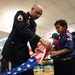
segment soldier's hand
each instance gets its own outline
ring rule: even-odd
[[[35,51],[36,52],[42,52],[40,48],[36,48]]]
[[[40,39],[41,44],[45,47],[46,47],[47,51],[48,50],[52,49],[52,45],[49,41],[42,39]]]

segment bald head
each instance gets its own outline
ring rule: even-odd
[[[34,8],[41,11],[42,13],[43,11],[43,7],[39,4],[35,4],[35,6],[34,4],[32,8]]]
[[[30,13],[33,19],[34,20],[38,19],[42,14],[43,12],[43,8],[40,4],[36,4],[32,6]]]

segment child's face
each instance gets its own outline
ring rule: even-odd
[[[57,32],[60,34],[65,30],[65,27],[60,26],[62,25],[57,24],[55,27]]]

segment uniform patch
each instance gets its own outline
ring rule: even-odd
[[[19,21],[23,21],[23,19],[22,15],[19,15],[17,19]]]
[[[72,41],[72,38],[68,37],[67,39],[68,41]]]
[[[67,37],[68,36],[72,38],[72,35],[69,33],[67,33]]]

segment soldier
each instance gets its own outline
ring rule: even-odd
[[[33,51],[34,52],[35,52],[35,48],[37,47],[38,42],[39,42],[43,45],[48,49],[50,49],[52,47],[50,42],[41,38],[41,37],[36,34],[35,35],[36,30],[36,26],[37,26],[35,22],[35,20],[39,18],[42,14],[43,13],[43,9],[41,5],[37,4],[36,4],[32,6],[31,11],[30,11],[26,13],[23,11],[18,11],[15,16],[14,18],[14,22],[12,30],[6,41],[5,45],[4,45],[2,53],[3,59],[7,61],[11,61],[12,65],[12,69],[13,68],[18,66],[30,58],[29,51],[28,53],[29,48],[28,48],[27,43],[29,40],[32,49]],[[32,68],[31,70],[29,70],[20,74],[21,75],[34,75],[33,70]]]

